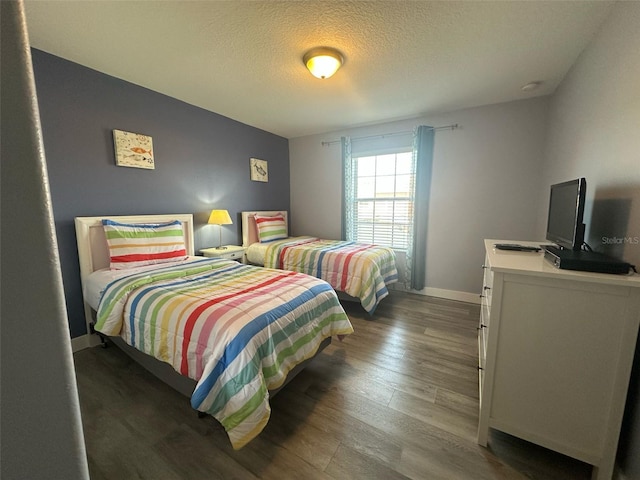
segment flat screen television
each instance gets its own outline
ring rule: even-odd
[[[586,182],[585,177],[550,186],[550,196],[547,226],[546,239],[565,249],[580,250],[584,242],[585,227],[583,220],[586,191]]]

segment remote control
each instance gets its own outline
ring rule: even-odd
[[[541,250],[541,247],[530,246],[526,246],[518,244],[494,244],[495,248],[501,250],[523,251],[532,252],[537,252]]]

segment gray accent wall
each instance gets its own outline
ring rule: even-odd
[[[75,337],[86,333],[83,309],[74,223],[74,217],[79,216],[178,213],[194,213],[195,249],[218,245],[219,227],[206,224],[211,208],[228,209],[235,225],[223,227],[223,244],[241,244],[240,212],[244,210],[289,210],[289,152],[287,139],[205,110],[38,50],[33,49],[32,54],[49,176],[51,193],[71,335]],[[112,135],[113,128],[152,136],[156,170],[148,170],[116,166]],[[267,160],[269,175],[268,183],[250,181],[250,157]],[[189,72],[184,72],[184,81],[189,82]]]

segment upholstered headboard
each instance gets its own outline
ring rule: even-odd
[[[246,248],[251,244],[259,242],[257,228],[255,220],[255,215],[269,216],[273,216],[278,214],[282,214],[287,225],[287,232],[288,230],[288,220],[287,211],[280,210],[276,211],[257,211],[241,212],[242,222],[242,239],[243,241],[242,246]]]

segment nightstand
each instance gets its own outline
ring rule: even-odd
[[[213,247],[214,248],[207,248],[199,250],[199,251],[203,256],[211,258],[216,258],[229,259],[236,260],[244,264],[244,253],[246,249],[244,247],[235,245],[228,245],[221,249]]]

